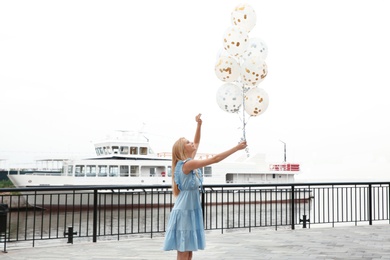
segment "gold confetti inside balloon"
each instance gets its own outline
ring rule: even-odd
[[[268,107],[269,102],[269,98],[267,93],[261,88],[252,88],[245,93],[244,101],[245,109],[246,113],[250,115],[251,116],[258,116],[265,112]]]
[[[220,56],[217,60],[216,64],[215,65],[215,72],[217,77],[221,80],[225,82],[232,82],[236,80],[240,75],[240,66],[236,59],[231,56]]]
[[[234,10],[231,14],[231,21],[233,25],[242,27],[243,28],[248,32],[249,32],[253,29],[256,24],[256,20],[257,20],[255,11],[254,10],[250,5],[244,4],[239,4]]]
[[[225,50],[231,55],[235,57],[240,57],[244,52],[247,48],[248,44],[248,34],[246,30],[240,27],[236,26],[230,26],[226,31],[223,38],[223,45]]]
[[[264,60],[259,56],[255,56],[247,58],[241,66],[241,77],[242,81],[245,85],[252,86],[256,86],[261,82],[262,82],[267,75],[268,71],[267,65],[266,64]]]
[[[238,86],[232,83],[226,83],[219,87],[216,95],[217,103],[222,110],[229,113],[237,113],[240,109],[242,105],[243,102],[242,89]]]

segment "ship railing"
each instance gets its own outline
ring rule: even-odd
[[[0,204],[6,204],[9,210],[7,221],[3,226],[6,233],[6,243],[9,248],[22,246],[26,243],[34,246],[42,244],[47,245],[48,241],[60,243],[75,243],[85,241],[96,242],[109,239],[119,240],[135,236],[163,236],[166,229],[170,213],[175,201],[169,185],[143,185],[121,186],[106,185],[108,186],[79,186],[6,188],[0,189]],[[255,229],[269,228],[276,229],[295,229],[299,228],[334,227],[341,225],[371,225],[375,222],[390,224],[389,211],[389,182],[330,182],[328,183],[297,183],[204,185],[204,191],[200,197],[203,209],[204,225],[207,232],[217,230],[222,233],[230,229],[246,229],[250,232]]]

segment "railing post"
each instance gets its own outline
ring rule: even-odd
[[[201,203],[202,211],[204,226],[205,224],[205,192],[201,192]]]
[[[97,210],[98,198],[98,194],[97,189],[94,189],[94,197],[93,214],[93,242],[97,242]]]
[[[150,220],[151,218],[150,225],[150,238],[154,237],[153,236],[153,211],[152,209],[150,212]],[[154,203],[153,198],[154,190],[152,187],[151,192],[151,208],[153,209],[153,205]],[[158,195],[158,191],[157,189],[157,193]]]
[[[294,230],[295,228],[295,187],[293,184],[291,187],[291,229]]]
[[[3,252],[6,253],[7,253],[6,249],[7,237],[7,214],[9,210],[8,208],[8,204],[0,204],[0,237],[4,237],[4,242],[3,240],[4,245],[4,249]]]
[[[372,184],[369,184],[368,189],[368,213],[369,225],[372,225]]]

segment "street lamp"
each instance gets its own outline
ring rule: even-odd
[[[286,162],[286,143],[280,140],[278,140],[284,144],[284,162]]]

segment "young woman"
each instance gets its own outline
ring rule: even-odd
[[[201,114],[196,115],[197,126],[194,141],[191,142],[184,138],[181,138],[174,143],[172,150],[172,187],[173,193],[177,198],[169,218],[163,250],[177,250],[177,260],[188,260],[192,259],[192,252],[199,249],[203,250],[205,247],[205,240],[202,210],[200,200],[199,188],[202,184],[200,168],[219,162],[236,152],[243,149],[247,147],[245,140],[232,148],[226,151],[207,159],[199,160],[194,159],[199,146],[201,134],[201,124],[202,126]]]

